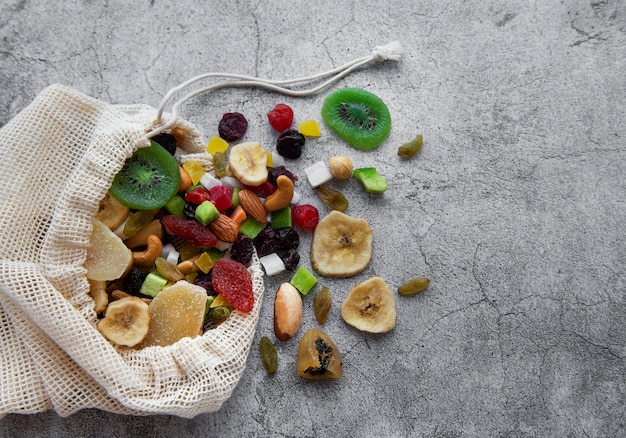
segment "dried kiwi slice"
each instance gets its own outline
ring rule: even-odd
[[[328,95],[323,104],[321,112],[325,124],[336,134],[355,148],[365,150],[377,148],[388,137],[391,127],[391,116],[385,103],[377,96],[365,90],[357,88],[342,88]]]
[[[109,190],[110,194],[122,204],[130,208],[140,210],[149,210],[161,208],[176,194],[180,186],[180,173],[179,166],[175,158],[164,148],[152,140],[151,146],[138,149],[127,161],[115,177]]]

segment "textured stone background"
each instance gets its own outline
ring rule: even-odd
[[[366,271],[353,279],[320,282],[332,289],[336,302],[325,328],[344,354],[344,379],[326,383],[302,381],[294,373],[297,339],[278,344],[280,363],[277,375],[267,377],[254,347],[241,382],[221,411],[187,420],[168,416],[134,418],[87,410],[63,419],[52,412],[30,415],[9,415],[0,421],[0,436],[365,436],[555,436],[590,437],[625,436],[626,248],[626,128],[626,3],[620,0],[524,1],[328,1],[195,1],[165,2],[161,0],[64,2],[2,0],[0,4],[0,126],[8,121],[50,83],[62,83],[112,103],[144,103],[156,106],[167,89],[203,71],[225,71],[274,78],[291,78],[324,71],[366,54],[375,46],[399,39],[406,50],[402,62],[371,66],[353,73],[336,86],[364,87],[387,101],[395,123],[390,137],[377,151],[355,151],[325,130],[321,138],[308,144],[302,158],[290,166],[299,173],[308,165],[336,154],[348,154],[357,166],[375,166],[389,181],[389,190],[382,196],[367,196],[355,180],[336,185],[350,198],[349,214],[369,219],[375,234],[374,257]],[[279,100],[292,105],[298,118],[317,117],[326,91],[309,98],[288,98],[257,90],[222,90],[193,100],[183,108],[184,116],[211,137],[223,112],[237,110],[247,115],[251,127],[246,137],[271,145],[274,137],[264,115]],[[373,275],[384,277],[392,288],[416,274],[431,277],[431,287],[420,296],[397,299],[398,323],[392,333],[370,337],[351,329],[339,317],[338,306],[351,286]],[[269,280],[254,346],[263,335],[272,337],[273,293],[287,275]],[[419,133],[425,136],[424,150],[409,163],[398,159],[396,148]],[[301,332],[316,325],[309,295]],[[305,198],[323,209],[303,178],[299,188]],[[310,267],[306,249],[301,264]]]

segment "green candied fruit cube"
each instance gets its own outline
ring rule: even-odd
[[[382,193],[387,190],[387,186],[386,179],[379,175],[376,169],[372,167],[366,168],[359,168],[354,170],[353,174],[358,181],[363,185],[367,192],[372,193]]]
[[[274,230],[278,230],[286,228],[292,228],[292,223],[291,208],[288,206],[279,210],[271,212],[270,222],[271,226]]]
[[[266,224],[258,221],[248,216],[240,225],[240,233],[245,235],[252,239],[254,239],[260,232],[262,230],[266,227]]]
[[[301,265],[291,279],[290,282],[301,294],[306,296],[310,291],[317,283],[316,277],[307,269]]]
[[[140,293],[147,296],[154,297],[164,288],[168,281],[166,278],[159,274],[159,272],[155,269],[148,274],[144,280],[140,288]]]
[[[183,209],[184,209],[185,201],[180,195],[175,195],[165,204],[165,208],[170,214],[182,217],[184,216]]]
[[[203,202],[196,208],[195,213],[196,218],[201,224],[205,226],[219,217],[220,213],[219,211],[212,202],[207,200]]]

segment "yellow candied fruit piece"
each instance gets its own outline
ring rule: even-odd
[[[194,160],[190,160],[182,166],[189,175],[194,185],[198,184],[202,177],[206,172],[201,164]]]
[[[198,274],[196,271],[195,273],[191,273],[186,275],[185,278],[186,281],[192,284],[194,284],[195,279],[197,278]]]
[[[224,306],[233,308],[233,305],[221,294],[217,294],[209,306],[209,308],[212,308],[220,306]]]
[[[209,141],[206,150],[209,154],[213,155],[217,152],[225,153],[229,146],[228,142],[220,137],[214,135]]]
[[[266,166],[269,167],[273,167],[273,157],[271,152],[269,151],[267,151],[267,162]]]
[[[319,137],[321,134],[320,125],[314,120],[309,119],[302,122],[298,124],[298,130],[306,137]]]
[[[151,317],[148,332],[142,346],[165,346],[170,345],[185,337],[193,337],[198,335],[202,328],[206,306],[207,295],[205,288],[188,283],[184,280],[164,289],[151,301],[149,308]]]
[[[214,265],[214,262],[208,253],[204,252],[203,252],[199,258],[194,262],[203,273],[207,274]]]

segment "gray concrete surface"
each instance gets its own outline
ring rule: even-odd
[[[334,338],[344,356],[344,378],[331,382],[305,382],[294,374],[297,339],[277,344],[280,363],[276,376],[267,377],[254,347],[239,385],[221,411],[187,420],[176,417],[130,417],[86,409],[65,419],[52,412],[29,415],[9,415],[0,421],[0,436],[256,436],[625,437],[626,247],[626,128],[626,4],[622,0],[413,2],[402,0],[360,1],[144,1],[62,2],[3,0],[0,5],[0,124],[4,124],[49,84],[62,83],[110,103],[143,103],[156,106],[166,90],[201,72],[224,71],[274,78],[290,78],[321,72],[368,53],[374,46],[398,39],[406,49],[402,61],[358,70],[336,85],[367,88],[387,102],[395,124],[389,138],[377,151],[355,151],[326,130],[290,167],[303,176],[304,167],[338,153],[350,156],[358,167],[374,165],[388,180],[389,189],[383,196],[368,196],[354,180],[338,185],[350,200],[349,214],[369,219],[374,232],[374,256],[366,271],[352,279],[319,281],[332,290],[336,301],[325,329]],[[257,90],[223,90],[195,99],[183,107],[183,115],[211,137],[223,111],[241,111],[251,120],[247,138],[271,144],[274,136],[265,123],[265,113],[280,100],[292,105],[298,118],[317,117],[327,90],[309,98],[288,98]],[[408,278],[422,274],[432,280],[430,289],[416,297],[397,297],[397,328],[383,336],[367,336],[348,327],[339,317],[339,305],[352,285],[378,274],[394,288]],[[269,279],[254,346],[262,336],[272,337],[273,293],[287,275]],[[426,141],[421,153],[408,163],[395,156],[398,145],[421,133]],[[305,300],[302,332],[315,324],[311,295]],[[304,182],[299,189],[308,200],[326,211]],[[310,266],[307,250],[310,238],[303,236],[303,265]]]

